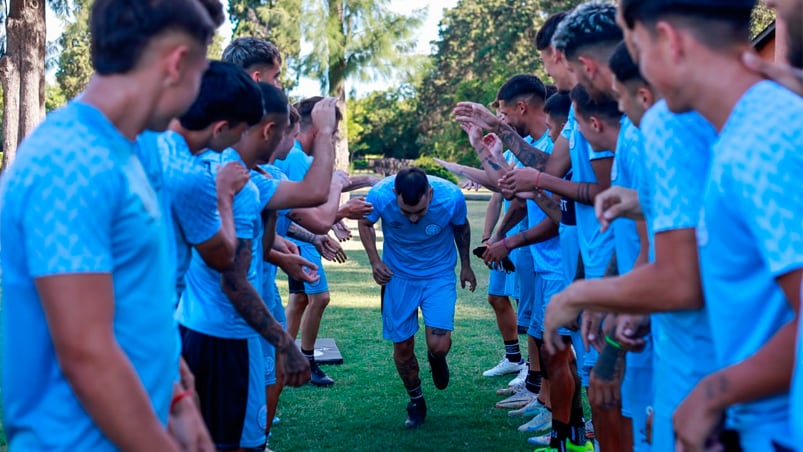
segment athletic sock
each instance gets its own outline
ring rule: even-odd
[[[529,370],[527,377],[525,381],[525,385],[527,390],[535,394],[539,393],[541,389],[541,382],[542,376],[540,371]]]
[[[419,384],[418,386],[412,389],[408,389],[407,391],[411,401],[415,402],[419,400],[423,399],[423,391],[421,385]]]
[[[559,451],[564,451],[566,448],[566,441],[570,437],[571,429],[569,425],[553,419],[552,424],[552,431],[550,443],[550,447],[558,450]]]
[[[517,364],[522,361],[522,357],[520,351],[518,339],[510,341],[504,341],[506,359],[511,362]]]
[[[302,348],[301,347],[301,352],[304,356],[309,362],[312,366],[315,362],[314,353],[314,349],[312,350],[306,350]]]

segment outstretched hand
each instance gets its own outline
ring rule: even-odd
[[[500,123],[498,118],[484,106],[478,103],[468,102],[459,102],[453,111],[456,121],[460,123],[470,124],[480,129],[488,131],[496,131]]]

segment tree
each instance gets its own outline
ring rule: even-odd
[[[520,73],[533,73],[548,81],[534,43],[537,30],[550,14],[575,7],[581,0],[548,1],[520,0],[513,2],[506,0],[487,0],[480,2],[460,0],[455,7],[446,11],[440,25],[439,40],[435,43],[436,51],[432,58],[432,68],[419,88],[421,125],[419,144],[428,154],[467,164],[478,164],[476,157],[463,133],[451,118],[451,110],[458,101],[473,101],[487,104],[494,100],[498,87],[511,76]]]
[[[751,19],[751,38],[754,38],[768,27],[775,19],[776,15],[774,9],[768,7],[762,3],[758,2],[753,11]]]
[[[18,142],[32,131],[45,116],[45,71],[46,35],[45,0],[11,0],[9,4],[8,15],[5,19],[5,43],[0,60],[0,83],[4,93],[3,116],[3,147],[2,168],[5,169],[15,157]]]
[[[62,17],[71,19],[66,25],[59,39],[59,44],[61,48],[61,53],[58,59],[58,67],[56,73],[56,78],[63,93],[70,100],[83,91],[93,72],[90,53],[89,14],[92,4],[92,0],[75,0],[75,5],[69,16],[65,13]]]
[[[355,157],[367,155],[381,155],[387,158],[414,159],[420,155],[420,149],[415,139],[419,121],[416,93],[412,84],[404,84],[398,88],[375,93],[348,101],[348,108],[350,112],[348,128],[352,154]]]

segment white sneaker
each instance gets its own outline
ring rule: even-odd
[[[507,386],[524,386],[529,370],[528,365],[524,365],[519,371],[518,375],[509,382]]]
[[[514,363],[510,361],[506,358],[503,358],[496,366],[488,370],[483,372],[483,376],[488,377],[502,376],[503,375],[520,372],[523,367],[525,367],[525,364],[523,360],[518,363]]]
[[[519,426],[518,430],[522,432],[529,432],[542,433],[551,429],[552,419],[552,413],[545,409],[528,422],[520,426]]]
[[[551,441],[551,432],[544,435],[531,437],[527,439],[528,444],[537,446],[542,447],[548,447]]]
[[[527,405],[519,409],[513,410],[508,413],[511,416],[519,416],[526,417],[530,418],[536,416],[542,412],[540,411],[548,411],[545,405],[538,401],[537,396],[534,400]]]
[[[525,388],[523,388],[517,392],[509,397],[501,401],[496,403],[496,407],[504,409],[519,408],[525,406],[531,402],[538,395],[529,391]]]

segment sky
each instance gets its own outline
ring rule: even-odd
[[[415,52],[421,54],[429,54],[431,50],[430,42],[438,39],[438,24],[442,18],[444,9],[454,7],[458,0],[390,0],[389,8],[396,13],[407,14],[417,9],[426,8],[427,15],[423,24],[415,34],[418,38]],[[307,97],[320,94],[320,86],[318,81],[302,78],[298,87],[290,94]],[[58,39],[63,29],[63,23],[48,9],[47,18],[47,38],[49,42]],[[380,80],[372,83],[359,83],[353,88],[362,93],[379,90],[388,89],[393,82]],[[231,23],[227,20],[218,32],[227,37],[231,35]],[[55,82],[55,71],[51,70],[48,74],[49,81]],[[228,6],[228,0],[222,0],[225,10]]]

